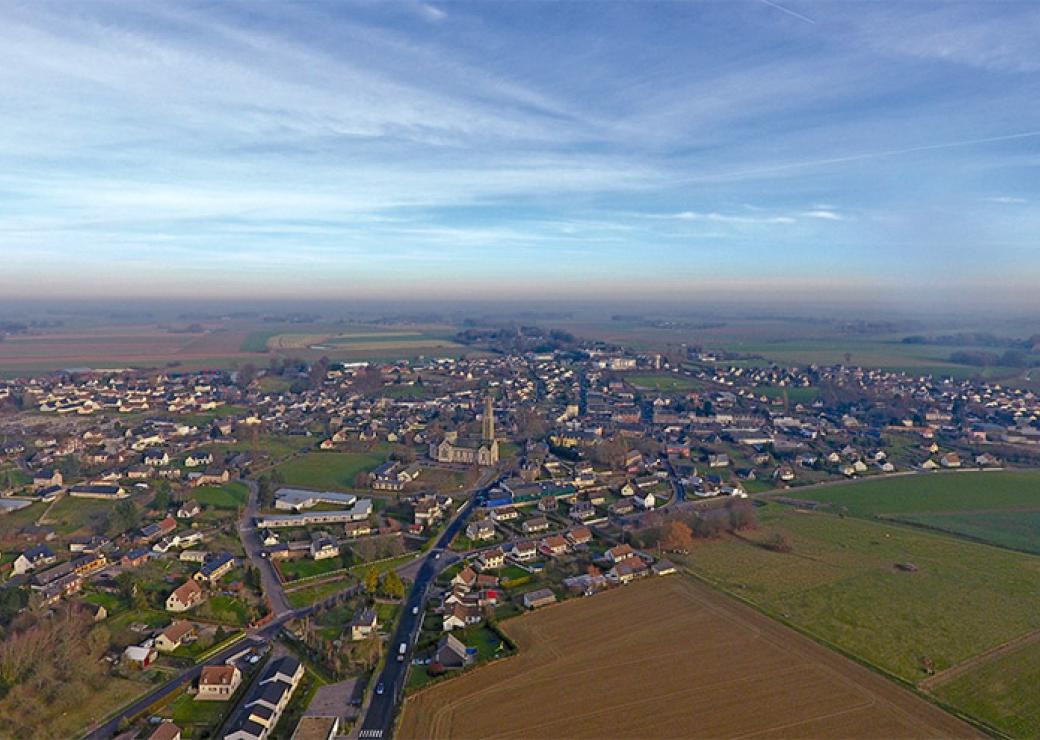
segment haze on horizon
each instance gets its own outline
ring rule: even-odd
[[[1040,274],[1040,5],[1024,3],[837,3],[755,0],[721,3],[129,3],[5,2],[0,8],[0,295],[123,298],[146,297],[582,299],[757,299],[925,303],[953,294],[959,303],[1040,308],[1034,285]]]

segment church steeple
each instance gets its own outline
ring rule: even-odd
[[[482,438],[485,443],[492,443],[495,439],[494,414],[491,395],[485,396],[482,424]]]

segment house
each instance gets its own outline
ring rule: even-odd
[[[540,549],[548,555],[555,557],[566,553],[569,546],[567,539],[559,535],[552,535],[542,539]]]
[[[556,596],[549,588],[542,588],[524,594],[522,600],[524,607],[530,609],[535,609],[549,605],[556,602]]]
[[[607,559],[612,563],[617,563],[630,558],[636,557],[636,554],[630,545],[623,543],[608,550],[605,554]]]
[[[984,453],[975,457],[975,464],[980,467],[986,467],[999,465],[999,460],[993,455],[989,453]]]
[[[151,551],[146,547],[140,547],[129,551],[121,558],[121,565],[126,568],[137,567],[145,563],[149,559]]]
[[[351,639],[355,641],[362,640],[375,632],[378,628],[378,624],[377,615],[374,609],[366,608],[357,613],[350,622]]]
[[[520,512],[515,508],[511,506],[505,506],[500,508],[496,509],[491,512],[491,517],[494,522],[499,523],[514,520],[520,517]]]
[[[214,584],[235,566],[235,558],[230,554],[225,552],[217,555],[206,561],[199,570],[193,576],[196,581]]]
[[[347,522],[345,525],[345,533],[347,537],[358,537],[368,535],[372,533],[372,528],[370,523],[362,521],[363,522]]]
[[[477,574],[471,567],[467,565],[451,580],[451,585],[460,585],[466,587],[467,589],[473,587],[477,580]]]
[[[56,556],[47,545],[41,544],[33,547],[27,550],[16,558],[14,562],[12,571],[14,575],[21,575],[42,566],[53,565],[56,561]]]
[[[219,665],[217,666],[204,666],[200,675],[196,700],[210,700],[225,701],[233,695],[242,682],[242,676],[240,670],[232,665]]]
[[[161,652],[171,652],[179,647],[187,640],[195,635],[195,626],[190,622],[186,620],[176,620],[167,627],[156,637],[154,645]]]
[[[445,515],[445,509],[440,502],[435,496],[428,495],[420,498],[414,503],[414,519],[416,523],[426,526],[430,526],[440,520]]]
[[[181,740],[181,731],[179,727],[171,721],[163,721],[152,734],[148,736],[147,740]]]
[[[168,611],[178,612],[182,612],[192,608],[201,602],[204,598],[204,593],[202,589],[195,580],[189,580],[173,591],[167,599],[165,606]]]
[[[622,516],[630,514],[635,510],[635,506],[631,499],[621,499],[610,505],[609,510],[610,513],[615,516]]]
[[[81,577],[85,577],[104,568],[107,564],[107,557],[102,553],[96,552],[84,555],[71,561],[72,570]]]
[[[468,606],[460,604],[455,604],[452,608],[443,615],[443,631],[448,632],[456,628],[463,628],[481,622],[481,612],[479,608],[475,606]]]
[[[177,518],[188,519],[193,518],[201,513],[201,507],[196,500],[189,500],[180,507],[176,513]]]
[[[616,563],[614,566],[607,574],[608,579],[615,581],[622,584],[627,583],[636,578],[647,574],[649,571],[647,564],[640,558],[636,557],[628,558]]]
[[[166,451],[159,449],[149,449],[143,455],[143,462],[146,466],[153,467],[161,467],[169,465],[170,461],[169,455]]]
[[[473,663],[474,656],[465,645],[453,635],[449,634],[442,637],[439,641],[432,657],[432,661],[440,664],[449,670],[462,669]]]
[[[593,537],[591,530],[587,527],[576,527],[567,533],[567,538],[574,546],[584,545],[592,541]]]
[[[494,539],[495,533],[494,521],[490,519],[486,519],[478,521],[470,522],[467,527],[466,532],[467,537],[471,540],[480,541],[485,540]]]
[[[494,569],[501,568],[504,564],[505,557],[502,549],[497,547],[496,548],[483,552],[478,557],[478,561],[482,570]]]
[[[728,467],[730,464],[730,460],[727,454],[721,453],[719,454],[713,454],[709,455],[709,468],[715,468]]]
[[[340,552],[339,544],[332,537],[322,536],[312,540],[309,550],[311,557],[315,560],[320,560],[332,558],[339,556]]]
[[[920,467],[924,470],[935,470],[939,468],[939,464],[931,459],[927,459]]]
[[[656,498],[652,492],[641,490],[632,497],[632,499],[636,507],[647,511],[654,508],[656,504]]]
[[[580,500],[571,506],[569,512],[570,517],[579,521],[585,521],[596,516],[595,509],[591,501],[585,500]]]
[[[296,689],[303,674],[303,666],[299,661],[289,655],[275,660],[266,667],[258,682],[253,685],[243,702],[243,710],[235,714],[235,718],[225,731],[224,740],[265,740],[273,729]]]
[[[961,467],[961,461],[959,455],[953,451],[945,454],[940,458],[939,463],[941,467],[952,469]]]
[[[167,516],[161,521],[147,525],[140,530],[136,542],[143,543],[151,542],[173,532],[177,526],[176,520],[171,516]]]
[[[53,469],[49,469],[36,472],[33,476],[32,489],[35,491],[63,485],[63,475],[59,470]]]
[[[543,517],[534,517],[523,522],[521,528],[524,534],[529,534],[548,530],[550,525],[548,520]]]
[[[537,556],[537,547],[534,542],[526,541],[513,543],[510,553],[510,557],[518,562],[526,562],[533,559]]]
[[[213,462],[213,455],[208,451],[197,451],[188,454],[184,461],[184,466],[191,468],[211,465]]]
[[[153,663],[157,656],[157,651],[152,647],[137,646],[131,645],[124,650],[123,656],[124,660],[134,666],[142,669],[148,667]]]

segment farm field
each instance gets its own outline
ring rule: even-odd
[[[1040,737],[1040,702],[1036,699],[1037,688],[1040,684],[1040,640],[1033,640],[1027,645],[985,661],[968,672],[934,688],[933,693],[945,702],[959,707],[1013,737],[1032,738]]]
[[[578,599],[509,621],[504,628],[519,645],[518,655],[419,692],[406,701],[400,728],[400,737],[711,737],[749,735],[876,737],[940,736],[953,737],[977,736],[973,729],[885,679],[690,578],[672,577],[647,581],[585,599]],[[595,699],[609,693],[610,702]]]
[[[798,491],[797,498],[829,504],[833,509],[857,517],[883,519],[938,530],[1007,548],[1040,553],[1040,471],[992,471],[988,472],[954,472],[904,476]]]
[[[355,478],[359,472],[369,472],[386,460],[383,454],[374,453],[323,452],[312,452],[278,466],[277,470],[284,476],[286,485],[321,490],[350,490],[355,488]]]
[[[720,539],[699,545],[687,559],[691,572],[825,642],[915,685],[927,678],[922,659],[929,658],[937,672],[947,670],[1040,629],[1040,617],[1035,608],[1035,595],[1040,587],[1040,558],[939,535],[876,522],[770,507],[760,512],[760,529],[744,539]],[[781,552],[764,547],[777,532],[785,536],[791,551]]]

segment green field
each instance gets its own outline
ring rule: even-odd
[[[893,521],[910,524],[949,533],[1011,549],[1040,554],[1040,509],[1032,511],[980,511],[945,514],[902,515],[891,517]]]
[[[355,478],[359,472],[369,472],[386,460],[384,455],[375,453],[314,452],[286,462],[277,468],[284,478],[287,485],[320,490],[350,490],[355,488]]]
[[[995,471],[991,472],[933,473],[864,481],[853,484],[798,491],[798,498],[830,503],[837,507],[844,507],[849,515],[864,517],[907,514],[960,512],[978,510],[1001,510],[1040,509],[1040,471]]]
[[[190,495],[200,504],[205,507],[220,509],[236,510],[247,502],[249,490],[245,483],[234,481],[221,486],[206,486],[195,489]]]
[[[829,503],[833,510],[864,518],[877,518],[939,530],[1004,547],[1040,553],[1040,471],[994,471],[980,472],[933,473],[872,480],[852,484],[797,491],[797,498]]]
[[[786,390],[788,402],[792,404],[809,404],[816,400],[819,396],[819,388],[809,387],[758,386],[753,389],[755,394],[759,396],[764,396],[770,399],[783,399]]]
[[[937,687],[934,692],[939,698],[983,720],[1013,737],[1030,738],[1040,737],[1040,701],[1037,696],[1040,685],[1040,642],[1035,641],[1014,651],[994,657],[965,674]]]
[[[661,392],[675,392],[696,390],[706,388],[705,384],[695,379],[684,376],[672,374],[648,374],[644,375],[626,375],[625,379],[636,388]]]
[[[926,655],[940,671],[1040,627],[1040,612],[1034,606],[1040,584],[1040,558],[896,526],[821,513],[806,513],[771,505],[760,511],[761,527],[746,540],[722,539],[698,546],[689,558],[690,569],[705,579],[861,659],[913,683],[924,677],[920,659]],[[782,532],[793,546],[790,552],[777,552],[760,546],[776,532]],[[917,572],[905,572],[896,566],[911,562]]]
[[[100,499],[80,498],[65,496],[53,504],[47,518],[57,533],[63,535],[68,535],[89,527],[95,522],[99,522],[109,515],[118,502]]]

